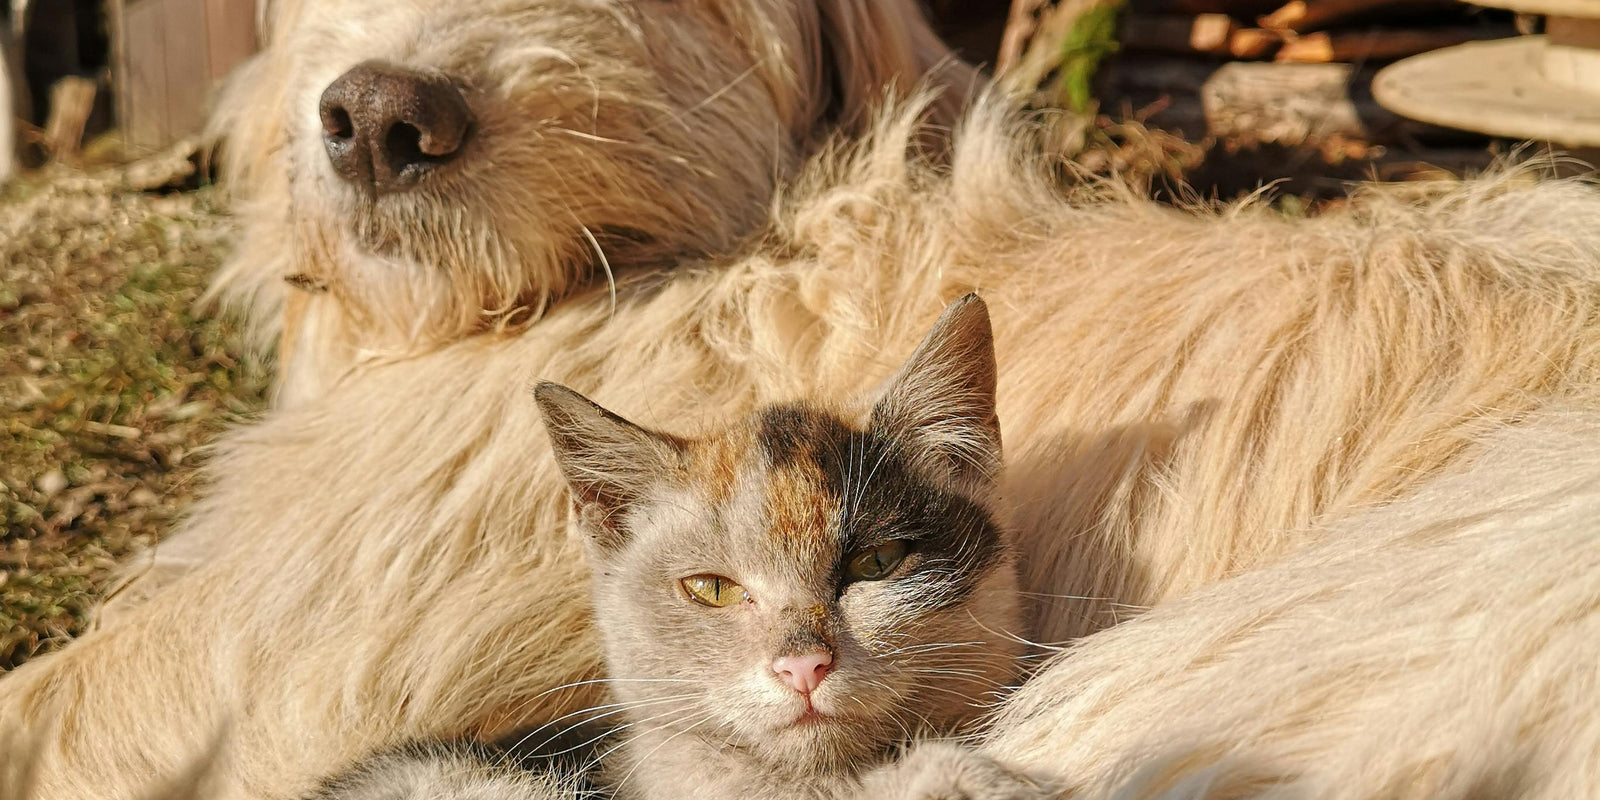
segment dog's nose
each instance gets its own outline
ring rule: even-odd
[[[474,120],[460,90],[450,80],[379,61],[367,61],[353,68],[331,83],[321,95],[319,109],[326,152],[336,172],[347,181],[383,193],[408,189],[429,172],[451,161],[460,153]]]
[[[815,652],[803,655],[779,657],[773,662],[772,669],[784,683],[800,693],[808,695],[816,689],[831,669],[832,657],[828,652]]]

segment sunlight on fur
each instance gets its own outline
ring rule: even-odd
[[[82,639],[0,679],[0,728],[39,738],[37,797],[125,797],[190,768],[228,718],[215,797],[294,797],[359,758],[415,739],[500,736],[597,703],[600,647],[583,604],[545,587],[586,583],[580,543],[568,536],[566,491],[527,389],[538,380],[559,380],[641,425],[714,424],[784,397],[867,397],[950,299],[979,289],[992,311],[1006,464],[1000,489],[1016,531],[1022,589],[1038,642],[1084,641],[1001,710],[987,753],[1024,771],[1056,771],[1092,796],[1559,797],[1593,771],[1593,635],[1591,527],[1585,459],[1517,426],[1553,404],[1593,412],[1600,394],[1600,192],[1516,170],[1462,183],[1362,190],[1344,210],[1288,221],[1259,204],[1189,211],[1161,207],[1105,185],[1062,196],[1026,125],[994,99],[979,101],[942,154],[926,149],[921,104],[819,124],[796,103],[821,40],[853,8],[854,55],[922,52],[923,33],[896,35],[871,3],[720,2],[661,23],[661,32],[716,42],[705,82],[679,87],[661,65],[677,53],[598,4],[570,4],[578,32],[560,43],[618,71],[519,96],[480,112],[484,124],[547,119],[535,100],[575,90],[639,133],[667,106],[704,126],[634,151],[626,182],[589,139],[547,131],[539,157],[585,179],[515,187],[469,169],[415,197],[363,207],[328,183],[301,114],[328,77],[307,53],[340,52],[331,72],[407,41],[448,4],[277,3],[274,47],[243,76],[224,108],[244,232],[239,257],[218,285],[287,342],[279,409],[223,438],[209,467],[211,486],[157,562]],[[560,69],[522,75],[514,28],[462,21],[495,86],[575,76]],[[643,228],[600,242],[616,281],[608,288],[581,235],[620,217]],[[784,56],[756,57],[720,24],[772,33]],[[759,90],[735,78],[758,63],[774,71]],[[819,145],[833,130],[862,134],[854,144]],[[1101,632],[1142,607],[1148,617]]]

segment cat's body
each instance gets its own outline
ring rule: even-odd
[[[556,384],[540,384],[535,394],[574,498],[574,523],[587,544],[596,620],[604,643],[613,702],[590,715],[616,721],[617,745],[602,758],[600,783],[622,800],[672,800],[689,796],[769,800],[857,797],[865,774],[915,739],[961,731],[1017,674],[1023,639],[1014,561],[995,490],[1002,457],[994,401],[994,357],[987,310],[973,295],[954,303],[865,415],[843,414],[809,402],[769,407],[713,435],[684,439],[644,430]],[[417,765],[400,762],[364,773],[365,785],[400,778],[395,797],[422,796]],[[487,773],[480,788],[487,789],[504,778]]]
[[[575,800],[592,796],[592,792],[578,777],[564,775],[561,771],[537,768],[538,764],[519,764],[502,752],[468,743],[429,742],[420,743],[375,755],[319,787],[310,800],[553,800]]]
[[[688,797],[795,798],[851,796],[862,769],[885,761],[895,746],[920,735],[958,730],[1016,676],[1020,616],[1013,560],[993,495],[1002,457],[994,401],[994,356],[987,311],[970,296],[954,303],[866,415],[840,414],[816,404],[772,406],[715,435],[685,441],[643,430],[561,387],[545,384],[536,392],[561,465],[575,496],[575,521],[588,544],[595,610],[615,699],[626,708],[629,725],[604,780],[625,800]]]

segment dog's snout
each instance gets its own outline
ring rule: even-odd
[[[381,193],[407,190],[428,173],[454,159],[465,144],[474,119],[461,92],[450,80],[379,61],[368,61],[356,66],[331,83],[322,93],[319,107],[325,148],[335,171],[345,180]]]

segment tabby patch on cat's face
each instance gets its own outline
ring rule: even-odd
[[[1005,540],[983,505],[918,472],[903,447],[883,432],[855,429],[833,414],[801,405],[767,409],[748,427],[730,435],[686,444],[679,479],[662,483],[625,512],[629,544],[612,554],[597,554],[596,611],[620,694],[645,700],[693,694],[697,699],[654,724],[700,728],[705,733],[783,760],[841,757],[888,744],[922,719],[944,726],[970,713],[968,698],[982,698],[1009,679],[1014,654],[1001,632],[1015,629],[1015,592]]]
[[[993,359],[985,309],[957,303],[860,422],[810,403],[774,406],[714,435],[688,441],[645,431],[564,389],[540,387],[540,397],[563,468],[574,488],[579,524],[591,543],[595,610],[615,691],[637,733],[655,730],[691,734],[799,769],[854,762],[920,730],[949,728],[973,716],[975,706],[1012,679],[1017,654],[1018,603],[1011,555],[992,508],[1000,439],[993,409]]]

